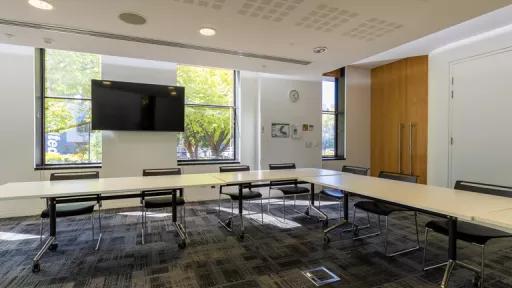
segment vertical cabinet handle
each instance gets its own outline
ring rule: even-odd
[[[410,175],[414,175],[413,172],[413,128],[414,128],[417,126],[411,122],[410,121],[409,132],[409,159]]]
[[[402,123],[399,123],[398,132],[398,172],[401,173],[402,173],[401,164],[402,157],[401,156],[401,132],[403,125]]]

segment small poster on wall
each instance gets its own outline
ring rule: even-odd
[[[290,136],[290,129],[289,124],[285,123],[272,123],[272,129],[271,134],[273,138],[289,138]]]

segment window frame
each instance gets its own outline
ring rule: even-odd
[[[36,154],[36,161],[35,170],[56,169],[90,168],[102,168],[102,162],[67,163],[46,163],[45,142],[45,99],[52,99],[73,100],[82,101],[92,101],[92,98],[80,98],[58,97],[46,96],[46,48],[37,48],[36,51],[36,89],[40,89],[39,93],[37,93],[41,99],[37,99],[39,103],[39,108],[36,104],[37,115],[36,113],[36,121],[40,121],[36,131]],[[90,135],[89,137],[89,146],[90,144]]]
[[[226,164],[238,164],[239,162],[237,134],[238,136],[238,96],[239,70],[233,70],[233,104],[231,105],[200,104],[196,103],[187,103],[186,98],[185,99],[185,112],[187,107],[212,108],[220,108],[231,109],[233,114],[233,121],[232,125],[233,133],[233,158],[223,159],[177,159],[178,166],[187,165],[198,165],[205,164],[203,165]],[[205,68],[218,69],[225,69],[223,68],[207,67]],[[182,65],[185,66],[193,66],[191,65]],[[186,92],[186,86],[185,89]],[[185,115],[186,118],[186,112]]]
[[[328,111],[324,110],[322,104],[322,119],[324,115],[333,115],[334,117],[335,125],[334,130],[335,128],[334,135],[334,150],[335,154],[333,156],[329,155],[324,155],[322,150],[322,160],[345,160],[345,155],[340,155],[339,146],[338,139],[339,141],[339,119],[340,115],[339,106],[340,97],[339,88],[339,77],[332,77],[334,80],[334,91],[335,89],[334,96],[334,111]],[[323,138],[322,141],[323,143]]]

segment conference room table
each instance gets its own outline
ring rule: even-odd
[[[141,191],[156,190],[163,190],[164,192],[151,194],[155,196],[171,195],[176,200],[178,190],[193,187],[228,185],[239,186],[240,197],[247,184],[260,183],[267,181],[296,180],[300,177],[309,176],[313,177],[317,176],[338,174],[342,172],[322,169],[306,168],[290,170],[265,170],[242,172],[238,172],[190,174],[144,177],[130,177],[87,179],[63,181],[49,181],[17,182],[0,185],[0,200],[14,200],[34,198],[47,199],[48,205],[50,230],[48,239],[33,259],[33,271],[37,273],[40,269],[40,260],[46,251],[54,251],[58,248],[56,225],[57,225],[56,204],[124,199],[141,197]],[[172,220],[184,245],[187,237],[184,227],[177,222],[176,201],[173,201],[172,212]],[[314,189],[312,189],[310,209],[317,210],[314,206]],[[243,205],[241,196],[239,204],[240,217],[242,220],[242,213]],[[243,239],[244,230],[242,225],[240,233]],[[259,184],[264,186],[269,184]]]
[[[50,218],[50,237],[34,259],[34,264],[39,265],[39,260],[48,248],[56,245],[56,204],[90,200],[91,195],[100,195],[100,200],[111,200],[140,197],[140,191],[149,190],[173,190],[172,195],[176,198],[176,189],[183,189],[191,187],[228,185],[237,186],[240,196],[245,187],[268,186],[265,182],[291,180],[311,184],[309,209],[313,209],[323,215],[314,205],[315,193],[314,184],[344,191],[349,195],[356,195],[399,205],[424,213],[448,218],[450,224],[449,229],[448,262],[441,286],[446,288],[452,270],[457,261],[457,246],[455,234],[457,230],[457,221],[461,220],[502,230],[512,233],[512,199],[510,198],[427,185],[402,182],[323,169],[303,168],[286,170],[264,170],[237,172],[189,174],[166,176],[106,178],[70,181],[48,181],[9,183],[0,186],[0,200],[11,200],[31,198],[46,198],[49,204]],[[239,204],[240,217],[242,218],[243,203],[240,199]],[[173,222],[176,222],[176,207],[173,205]],[[183,239],[186,239],[181,227],[177,225]]]
[[[410,209],[428,214],[447,218],[449,222],[448,262],[440,287],[447,287],[452,270],[457,263],[457,224],[459,220],[489,227],[512,233],[512,198],[472,192],[421,184],[410,183],[346,173],[342,173],[335,175],[308,177],[299,177],[299,180],[345,191],[347,193],[402,206]]]

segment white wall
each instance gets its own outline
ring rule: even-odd
[[[34,170],[34,149],[35,145],[34,126],[35,121],[34,82],[34,48],[0,44],[0,114],[0,185],[7,182],[20,181],[35,181],[40,179],[40,173]],[[37,213],[37,208],[41,207],[41,201],[36,199],[17,201],[0,201],[0,216],[7,215],[20,215]]]
[[[429,107],[428,124],[429,128],[428,139],[428,183],[433,185],[444,186],[449,185],[449,104],[450,82],[450,63],[474,56],[504,49],[508,47],[512,47],[512,34],[511,27],[510,27],[466,40],[457,44],[453,44],[446,48],[435,51],[429,55]],[[471,157],[479,157],[479,155],[471,155]]]
[[[242,142],[239,147],[241,163],[249,165],[256,170],[260,165],[259,160],[261,157],[263,169],[271,162],[296,162],[299,167],[321,167],[321,161],[321,82],[298,81],[250,72],[241,72],[239,107],[239,138]],[[35,105],[34,48],[9,45],[0,45],[0,62],[4,68],[0,70],[0,136],[0,185],[8,182],[48,180],[50,174],[56,170],[34,171],[35,156]],[[143,168],[176,166],[176,133],[161,132],[103,132],[103,162],[100,171],[101,177],[112,177],[140,175]],[[102,67],[102,75],[104,79],[162,84],[172,84],[176,82],[175,64],[171,63],[107,56],[103,56]],[[313,132],[306,132],[300,140],[270,138],[270,125],[273,121],[291,123],[299,125],[305,123],[312,124],[316,127]],[[31,200],[0,202],[0,217],[40,214],[43,203],[38,199]],[[206,187],[187,190],[187,201],[217,199],[217,191]],[[185,173],[218,172],[218,165],[187,165],[182,167]],[[113,207],[137,205],[137,200],[125,200],[121,201],[105,201],[105,207]],[[297,103],[291,103],[288,99],[288,91],[296,88],[301,94],[301,100]],[[260,135],[259,121],[265,125],[266,134]],[[305,141],[313,143],[311,148],[305,148]]]
[[[275,163],[294,162],[299,167],[321,167],[321,81],[302,81],[274,78],[261,78],[259,82],[261,124],[263,127],[263,132],[261,135],[261,169],[268,169],[268,164]],[[296,124],[302,131],[302,124],[311,124],[315,126],[313,131],[302,132],[302,139],[282,138],[271,138],[271,123],[283,123]],[[289,99],[289,91],[293,89],[298,90],[300,94],[300,100],[293,104]],[[307,146],[310,142],[311,146]]]
[[[343,165],[351,165],[370,168],[370,125],[371,103],[371,75],[369,69],[351,66],[347,66],[345,71],[346,79],[345,94],[346,98],[345,127],[346,132],[345,139],[345,156],[346,160],[331,160],[323,161],[322,167],[328,169],[341,170]]]

